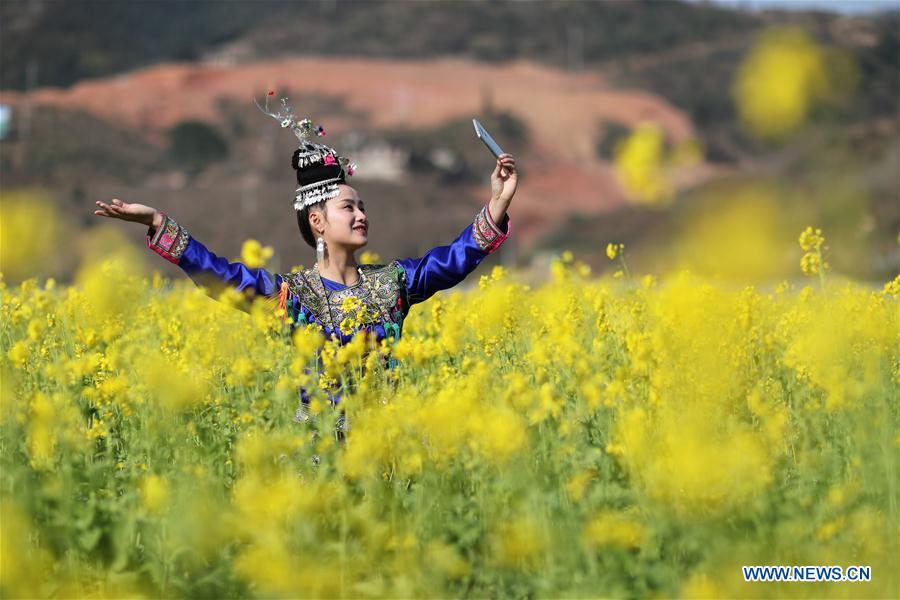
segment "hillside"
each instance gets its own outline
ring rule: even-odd
[[[14,92],[0,92],[0,102],[20,105],[25,99],[37,105],[79,110],[133,132],[135,139],[162,146],[167,130],[182,121],[198,120],[228,129],[224,105],[243,111],[239,118],[245,123],[251,138],[264,139],[280,131],[275,123],[257,111],[251,100],[254,94],[261,100],[268,88],[290,97],[301,115],[308,97],[319,110],[315,116],[335,139],[350,130],[369,132],[373,137],[390,136],[396,128],[428,129],[456,119],[466,134],[465,153],[481,159],[484,182],[491,167],[491,157],[471,133],[470,118],[491,110],[513,115],[525,125],[530,135],[527,147],[506,146],[509,151],[521,156],[523,177],[529,182],[517,197],[517,235],[525,247],[571,214],[598,214],[626,202],[609,165],[595,155],[599,124],[610,120],[631,127],[646,119],[661,124],[674,142],[693,137],[694,131],[686,116],[659,97],[639,91],[615,89],[600,74],[562,72],[525,61],[496,65],[453,59],[398,62],[381,59],[343,59],[319,57],[286,59],[229,66],[211,66],[187,64],[159,65],[112,78],[88,80],[65,89],[40,89],[25,95]],[[288,134],[275,138],[283,156],[289,156],[293,137]],[[709,176],[714,169],[704,166],[695,170],[694,183]],[[471,186],[467,192],[470,197],[483,197],[486,189]],[[343,99],[331,108],[324,99]],[[365,178],[366,165],[361,163],[361,178]]]
[[[869,91],[862,102],[833,117],[846,122],[874,115],[893,116],[900,87],[897,58],[900,47],[900,10],[870,17],[851,17],[825,13],[743,12],[707,4],[640,0],[625,2],[524,2],[500,0],[492,2],[408,2],[341,0],[300,1],[114,3],[84,0],[61,3],[38,0],[8,0],[0,5],[0,89],[68,87],[86,79],[104,77],[167,62],[252,63],[288,56],[368,57],[412,61],[448,56],[492,63],[523,59],[570,72],[603,73],[619,87],[644,90],[662,96],[693,120],[713,160],[734,162],[765,152],[737,129],[728,87],[739,61],[759,33],[771,25],[795,25],[812,33],[821,43],[847,50],[861,67],[861,87]]]

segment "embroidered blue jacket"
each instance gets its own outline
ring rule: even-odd
[[[510,234],[509,215],[505,216],[500,226],[494,223],[486,206],[479,210],[473,221],[450,244],[433,248],[420,257],[399,259],[383,265],[361,265],[361,278],[356,284],[346,286],[320,276],[316,267],[293,273],[274,273],[262,268],[250,268],[239,262],[232,262],[211,252],[170,216],[163,214],[163,223],[158,229],[151,227],[147,230],[146,241],[149,248],[183,269],[197,285],[226,284],[253,294],[280,300],[284,304],[291,326],[318,323],[327,337],[346,343],[360,330],[364,329],[375,334],[377,341],[389,337],[396,341],[401,336],[403,321],[412,305],[425,301],[437,292],[455,286],[474,270],[487,255],[496,251]],[[344,300],[352,296],[358,298],[368,318],[360,325],[352,328],[358,309],[343,309]]]

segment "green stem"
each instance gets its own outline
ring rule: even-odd
[[[344,503],[341,507],[341,525],[340,566],[340,592],[342,597],[345,597],[346,582],[345,577],[347,566],[347,539],[348,535],[347,508]]]
[[[816,252],[818,259],[819,267],[818,272],[820,283],[820,288],[822,293],[825,294],[825,272],[824,274],[825,266],[824,261],[822,256],[821,249],[817,246]]]
[[[619,259],[626,277],[629,280],[631,280],[631,276],[630,271],[627,266],[627,264],[624,258],[624,249],[619,254]]]

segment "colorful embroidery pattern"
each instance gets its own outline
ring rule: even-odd
[[[473,226],[473,235],[477,245],[483,251],[489,254],[497,250],[509,234],[509,221],[507,221],[507,232],[504,233],[492,220],[485,205],[476,216]]]
[[[396,261],[386,265],[360,265],[362,275],[359,282],[340,290],[332,291],[325,288],[315,267],[294,273],[282,274],[283,280],[287,282],[290,290],[314,316],[317,322],[334,331],[339,329],[341,323],[345,318],[352,317],[354,313],[342,311],[343,300],[354,295],[363,303],[368,314],[373,315],[371,322],[363,324],[364,327],[390,323],[399,327],[409,307],[406,297],[405,271]]]
[[[190,236],[187,230],[170,217],[163,214],[163,222],[152,236],[148,230],[147,239],[147,244],[149,248],[157,253],[167,260],[177,265],[189,242]]]

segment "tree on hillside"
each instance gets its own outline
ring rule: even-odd
[[[184,121],[171,128],[168,132],[169,147],[168,154],[169,158],[191,175],[195,175],[211,164],[224,159],[229,155],[229,149],[226,141],[212,126],[200,121]]]

